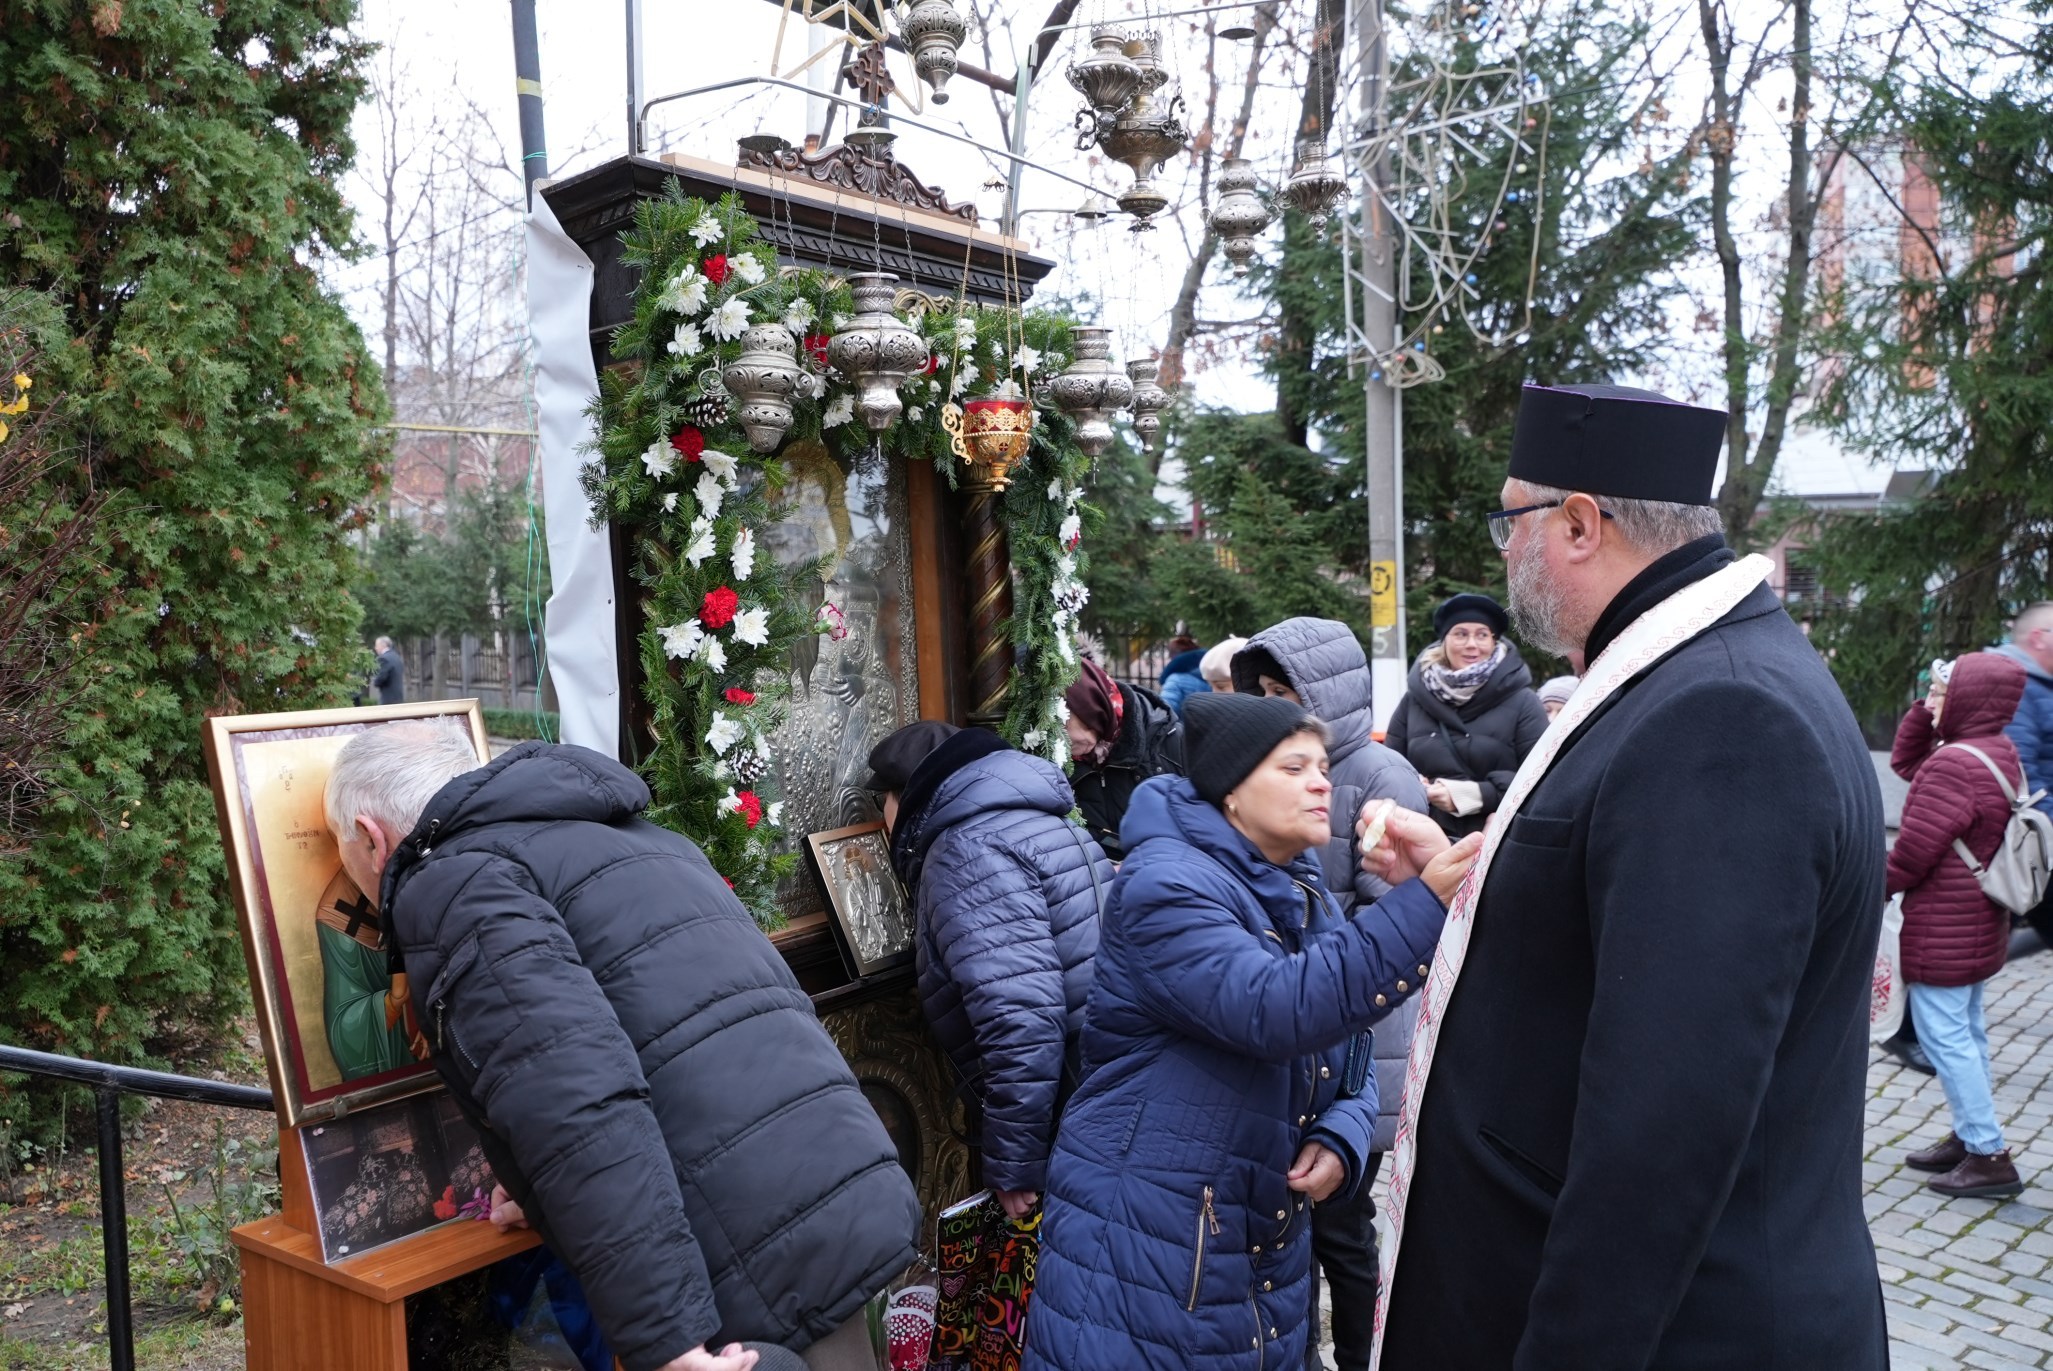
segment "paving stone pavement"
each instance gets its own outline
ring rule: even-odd
[[[2053,1367],[2053,1146],[2053,1094],[2046,1088],[2053,1069],[2053,959],[2029,936],[2019,937],[2019,953],[1990,983],[1984,995],[1997,1115],[2027,1188],[2010,1201],[1948,1199],[1924,1188],[1925,1175],[1902,1166],[1903,1154],[1942,1139],[1952,1124],[1939,1082],[1879,1054],[1870,1068],[1864,1177],[1866,1206],[1888,1304],[1893,1367],[1898,1371],[1932,1368]]]
[[[1902,1166],[1902,1155],[1941,1139],[1952,1127],[1944,1094],[1936,1079],[1911,1071],[1877,1050],[1870,1068],[1864,1175],[1865,1201],[1887,1303],[1893,1371],[1920,1371],[1924,1368],[2053,1368],[2053,1090],[2053,960],[2034,936],[2021,934],[2011,962],[1988,984],[1985,999],[1997,1115],[2027,1188],[2010,1201],[1947,1199],[1925,1188],[1925,1175]],[[1333,1367],[1330,1340],[1321,1344],[1323,1366]],[[1330,1315],[1322,1309],[1321,1329],[1330,1329]],[[1387,1180],[1378,1180],[1379,1210]]]

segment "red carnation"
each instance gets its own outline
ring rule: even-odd
[[[731,878],[721,877],[731,892],[736,889],[734,881]]]
[[[829,334],[817,333],[805,337],[802,345],[820,367],[825,368],[828,364],[828,346],[830,341]]]
[[[710,630],[717,630],[731,624],[739,605],[738,594],[729,587],[722,586],[706,594],[699,617],[704,626]]]
[[[939,365],[938,354],[931,354],[919,375],[924,376],[930,376],[936,373]]]
[[[736,797],[740,807],[740,811],[745,818],[748,827],[752,829],[760,823],[763,816],[763,805],[761,800],[753,791],[742,791]]]
[[[445,1187],[441,1198],[433,1204],[433,1213],[437,1219],[446,1220],[456,1218],[459,1209],[455,1201],[453,1185]]]
[[[703,273],[712,284],[717,286],[723,283],[730,271],[727,257],[723,254],[717,254],[706,259],[702,265]]]
[[[724,693],[725,700],[732,704],[745,706],[754,704],[757,698],[754,692],[740,688],[727,688]]]
[[[694,427],[686,426],[673,435],[670,441],[672,446],[685,461],[692,462],[699,461],[705,448],[705,440],[701,431]]]

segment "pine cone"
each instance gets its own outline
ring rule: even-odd
[[[731,758],[732,767],[738,781],[744,784],[753,784],[764,778],[770,770],[771,762],[765,754],[752,750],[738,750]]]
[[[685,403],[685,413],[693,425],[703,430],[725,424],[729,415],[729,397],[722,389],[694,396]]]

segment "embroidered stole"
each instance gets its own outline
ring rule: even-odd
[[[1392,1228],[1381,1252],[1381,1280],[1375,1316],[1371,1371],[1377,1367],[1404,1228],[1406,1200],[1417,1156],[1415,1131],[1434,1056],[1438,1034],[1461,971],[1489,868],[1504,836],[1522,804],[1549,769],[1567,739],[1617,691],[1643,671],[1720,620],[1769,576],[1773,565],[1766,557],[1750,554],[1677,592],[1639,617],[1589,665],[1573,695],[1521,765],[1496,814],[1490,820],[1481,854],[1455,895],[1427,981],[1420,991],[1422,1004],[1405,1075],[1402,1106],[1391,1155],[1393,1167],[1386,1211]]]

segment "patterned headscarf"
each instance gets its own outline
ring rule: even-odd
[[[1065,700],[1072,716],[1098,739],[1097,744],[1083,760],[1094,766],[1102,766],[1118,739],[1123,721],[1123,698],[1118,684],[1095,662],[1085,658],[1080,676],[1065,692]]]

